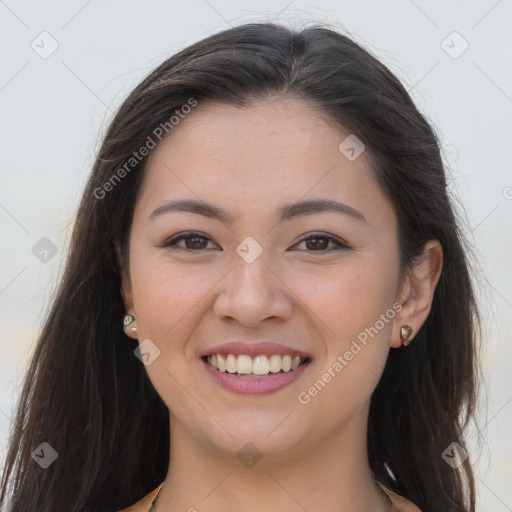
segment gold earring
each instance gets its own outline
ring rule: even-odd
[[[409,325],[405,324],[401,326],[400,331],[400,338],[402,345],[407,346],[409,345],[411,340],[409,339],[413,331],[412,327]]]
[[[137,325],[135,322],[135,317],[128,314],[124,316],[123,323],[123,329],[125,333],[126,333],[129,337],[131,333],[135,333],[137,330]]]

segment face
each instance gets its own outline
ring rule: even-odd
[[[263,452],[273,453],[310,446],[332,433],[341,432],[354,424],[364,431],[370,396],[382,372],[400,313],[400,284],[396,218],[392,206],[377,185],[366,152],[351,160],[338,148],[347,135],[326,122],[314,109],[298,100],[261,102],[245,109],[216,104],[200,105],[151,153],[136,204],[130,238],[129,273],[123,275],[123,292],[138,323],[137,339],[158,356],[146,368],[151,380],[171,412],[171,430],[183,432],[210,447],[234,454],[249,441]]]

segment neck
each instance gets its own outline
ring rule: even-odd
[[[274,454],[264,454],[256,463],[248,458],[247,466],[234,454],[207,446],[200,440],[194,438],[186,428],[171,417],[171,446],[169,470],[157,503],[156,511],[174,510],[224,512],[227,508],[249,512],[257,512],[264,510],[323,512],[348,512],[359,511],[388,512],[392,510],[390,500],[373,479],[367,461],[365,428],[358,428],[358,422],[347,425],[342,433],[337,432],[309,444],[305,442],[291,450]]]

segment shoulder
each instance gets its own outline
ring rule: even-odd
[[[410,501],[381,485],[382,489],[387,493],[391,500],[397,512],[421,512],[419,508]]]
[[[399,512],[421,512],[414,504],[405,498],[382,486],[380,487],[387,493],[396,509]],[[152,501],[158,493],[159,487],[146,496],[141,500],[133,505],[119,512],[147,512],[150,507]]]
[[[131,506],[118,512],[147,512],[149,509],[152,501],[158,493],[160,487],[158,487],[138,502]]]

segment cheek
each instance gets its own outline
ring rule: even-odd
[[[384,265],[374,258],[362,258],[357,264],[340,267],[315,282],[310,279],[303,282],[295,276],[295,283],[301,287],[300,295],[304,302],[313,313],[312,317],[326,346],[326,353],[316,370],[311,383],[317,382],[327,372],[325,379],[329,381],[324,390],[322,383],[318,383],[315,389],[322,389],[322,397],[319,402],[343,399],[343,403],[351,410],[367,400],[373,391],[383,370],[390,346],[389,342],[395,311],[393,307],[398,269],[389,265]],[[346,393],[350,389],[350,394]]]
[[[330,272],[314,280],[309,276],[302,278],[299,273],[294,276],[294,288],[301,299],[314,314],[322,331],[329,340],[339,348],[348,343],[367,328],[373,326],[379,319],[381,314],[385,314],[392,306],[395,293],[397,275],[395,269],[385,268],[369,260],[368,264],[348,265],[334,269]],[[390,325],[389,320],[383,329],[379,322],[380,330],[387,331]]]
[[[367,404],[378,382],[386,361],[389,348],[389,340],[394,312],[392,306],[394,294],[391,280],[383,277],[384,273],[373,270],[371,266],[368,270],[337,271],[335,277],[309,289],[308,298],[305,302],[317,316],[316,324],[326,346],[325,356],[317,364],[314,371],[297,396],[298,402],[306,407],[312,416],[320,418],[326,428],[337,429],[355,415]],[[381,320],[380,314],[387,314],[386,321]]]
[[[156,315],[157,324],[166,323],[169,328],[173,320],[183,317],[193,303],[198,303],[208,289],[210,281],[214,282],[214,271],[206,266],[176,261],[162,248],[156,249],[142,247],[138,248],[134,247],[132,254],[133,264],[131,268],[131,274],[134,293],[134,305],[139,316],[155,318],[155,312],[165,312],[165,316]]]
[[[164,254],[157,254],[149,256],[139,255],[134,250],[132,272],[132,282],[134,294],[134,307],[138,320],[141,335],[154,341],[163,353],[175,353],[179,351],[183,353],[185,341],[190,334],[190,330],[199,320],[197,316],[204,310],[206,297],[209,291],[218,279],[215,272],[202,270],[196,266],[177,263],[171,264]]]
[[[208,274],[191,266],[171,264],[159,255],[147,257],[134,252],[132,269],[132,282],[134,293],[134,307],[139,327],[139,343],[144,339],[150,339],[159,349],[159,356],[146,369],[151,382],[170,410],[181,411],[183,416],[195,417],[197,413],[194,408],[194,402],[189,396],[201,397],[202,390],[195,388],[194,382],[190,380],[190,370],[187,363],[194,363],[195,355],[186,350],[188,340],[204,314],[208,292],[218,279],[211,270]]]

